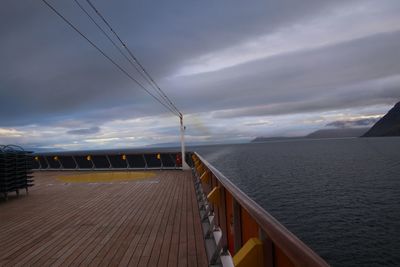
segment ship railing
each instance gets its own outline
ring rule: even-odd
[[[34,154],[33,169],[41,171],[84,171],[123,170],[172,170],[181,169],[181,153],[177,152],[165,152],[139,153],[135,152],[131,153],[118,152],[102,153],[97,152],[89,153],[76,152],[76,153],[67,152],[61,153],[38,153]]]
[[[209,237],[214,237],[214,249],[206,245],[210,265],[219,263],[225,266],[298,266],[329,266],[324,260],[253,200],[242,191],[219,171],[197,153],[193,153],[192,157],[196,188],[203,228],[205,235],[206,244]]]

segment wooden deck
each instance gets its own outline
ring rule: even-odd
[[[0,200],[0,266],[67,266],[203,266],[207,266],[207,261],[192,177],[189,172],[175,171],[157,171],[155,177],[143,181],[88,183],[65,183],[56,178],[61,172],[39,172],[35,174],[35,185],[30,191],[27,197],[23,192],[18,199],[12,194],[7,202]]]

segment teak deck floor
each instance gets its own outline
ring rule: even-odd
[[[77,265],[92,266],[208,266],[192,178],[190,172],[174,171],[156,171],[156,177],[143,181],[103,183],[65,183],[55,179],[61,172],[35,172],[35,186],[31,188],[28,197],[23,192],[18,199],[12,194],[7,202],[0,199],[0,266],[56,266]]]

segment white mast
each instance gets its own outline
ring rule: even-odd
[[[184,134],[185,128],[183,122],[183,116],[184,115],[180,114],[180,134],[181,144],[182,162],[182,170],[190,170],[190,166],[186,163],[185,156],[185,147]]]

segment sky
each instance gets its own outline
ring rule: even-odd
[[[367,126],[386,113],[400,98],[400,0],[338,0],[326,1],[314,0],[246,1],[232,0],[209,1],[91,0],[151,75],[184,115],[186,140],[191,143],[226,142],[245,142],[259,136],[300,136],[325,127]],[[37,0],[3,0],[0,12],[0,144],[16,144],[35,149],[68,150],[140,147],[155,144],[179,142],[179,120],[123,74],[43,3]],[[47,0],[91,40],[135,77],[140,78],[113,46],[91,22],[74,1]],[[85,0],[78,0],[81,5],[91,11]]]

